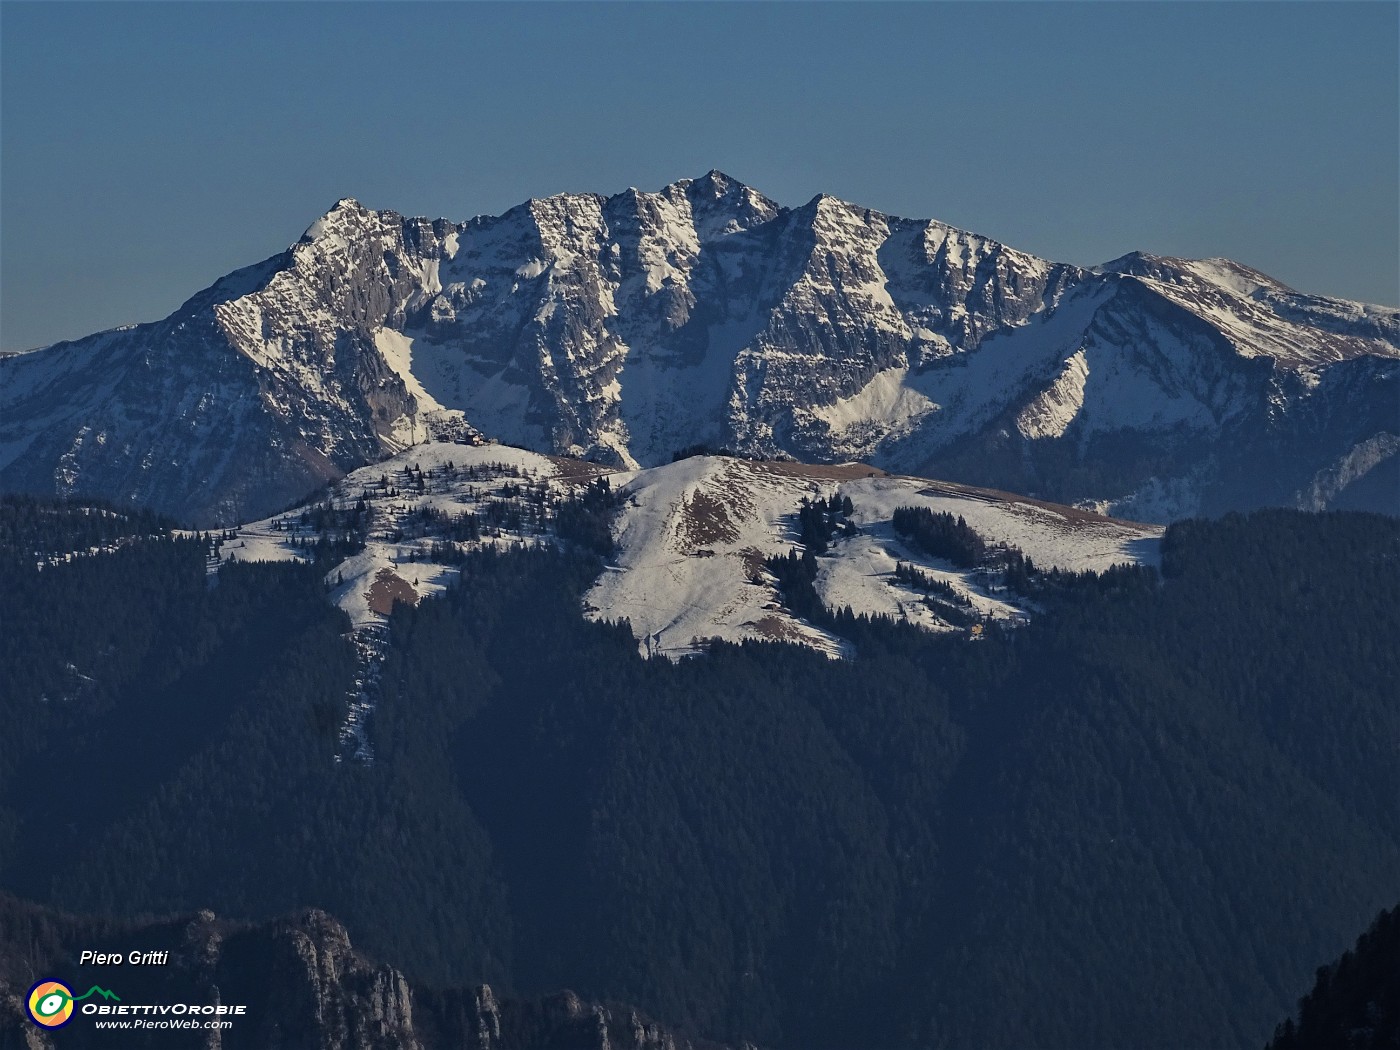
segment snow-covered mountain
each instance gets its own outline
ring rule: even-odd
[[[293,501],[318,485],[433,434],[481,432],[538,450],[632,468],[667,463],[675,450],[700,443],[753,455],[832,463],[864,458],[886,468],[1029,492],[1144,519],[1262,504],[1400,508],[1400,317],[1395,309],[1304,295],[1235,263],[1130,255],[1094,270],[1053,263],[937,222],[898,219],[824,195],[792,210],[717,172],[649,193],[556,196],[462,223],[402,217],[342,199],[285,253],[224,278],[165,319],[0,360],[0,487],[104,496],[149,504],[199,524],[242,521]]]
[[[892,517],[898,507],[922,507],[960,517],[989,544],[1015,546],[1042,568],[1101,571],[1117,564],[1157,564],[1162,529],[997,492],[891,474],[863,464],[819,465],[701,455],[651,469],[621,470],[496,444],[469,446],[434,441],[353,472],[308,504],[216,534],[210,570],[227,561],[307,560],[317,537],[336,533],[318,514],[361,514],[368,523],[363,550],[325,563],[332,597],[361,632],[378,629],[398,599],[414,604],[456,583],[458,554],[485,547],[571,544],[555,525],[552,510],[603,478],[617,498],[608,516],[615,549],[585,600],[585,614],[598,620],[630,622],[643,650],[679,659],[707,640],[784,639],[841,656],[849,644],[785,609],[765,559],[801,549],[797,518],[802,504],[839,493],[852,501],[850,534],[837,537],[820,561],[815,587],[825,605],[908,621],[935,632],[962,631],[979,619],[1018,621],[1035,611],[984,569],[960,568],[925,553],[893,530]],[[895,575],[901,561],[943,585],[951,602],[937,601]]]

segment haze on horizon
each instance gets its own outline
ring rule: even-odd
[[[1400,300],[1400,56],[1400,5],[1371,3],[1229,4],[634,5],[356,4],[210,5],[50,4],[4,0],[0,15],[0,350],[20,350],[164,315],[223,274],[281,251],[338,198],[350,195],[373,207],[457,220],[500,212],[534,195],[652,189],[717,167],[790,207],[824,192],[895,215],[938,219],[1054,260],[1093,266],[1133,250],[1189,257],[1227,256],[1307,292],[1393,305]]]

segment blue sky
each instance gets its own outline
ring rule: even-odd
[[[341,195],[403,212],[461,219],[555,192],[649,189],[717,167],[794,207],[823,191],[898,215],[939,218],[1057,260],[1093,265],[1134,249],[1186,256],[1231,256],[1307,291],[1396,304],[1400,173],[1400,6],[1392,3],[958,4],[218,4],[26,3],[0,2],[0,348],[21,349],[162,315],[227,271],[280,251]]]

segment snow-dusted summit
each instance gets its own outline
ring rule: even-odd
[[[247,520],[425,437],[486,434],[535,449],[631,468],[667,463],[675,450],[702,443],[751,455],[829,462],[864,458],[884,467],[1074,501],[1143,519],[1261,504],[1396,508],[1400,439],[1400,318],[1393,309],[1304,295],[1235,263],[1129,255],[1092,271],[1047,261],[939,222],[898,219],[824,195],[792,210],[717,172],[652,192],[557,196],[463,223],[402,217],[342,199],[283,254],[225,277],[165,319],[0,360],[0,487],[141,501],[198,524]]]

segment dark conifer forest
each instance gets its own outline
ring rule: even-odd
[[[1352,948],[1344,953],[1335,963],[1318,968],[1314,988],[1299,1001],[1296,1020],[1291,1017],[1281,1024],[1267,1050],[1389,1050],[1400,1045],[1400,906],[1381,913]]]
[[[797,602],[855,644],[848,662],[782,644],[719,645],[681,664],[642,658],[628,626],[585,622],[580,598],[600,566],[595,554],[535,550],[468,555],[449,594],[392,615],[368,763],[343,758],[336,739],[357,670],[347,619],[325,599],[325,566],[233,565],[207,576],[204,545],[148,517],[84,506],[0,500],[0,888],[50,906],[113,917],[210,909],[235,920],[259,920],[315,905],[345,920],[359,944],[420,982],[446,987],[482,981],[519,996],[568,987],[587,997],[623,1000],[696,1033],[776,1047],[1262,1047],[1324,959],[1336,957],[1397,893],[1400,855],[1400,521],[1382,516],[1274,511],[1175,524],[1166,533],[1161,574],[1140,570],[1037,584],[1041,615],[973,642]],[[797,556],[774,569],[793,608],[804,570]],[[575,550],[608,550],[580,505]],[[848,508],[827,505],[811,529],[836,530]],[[52,555],[94,547],[113,549],[67,560]]]

